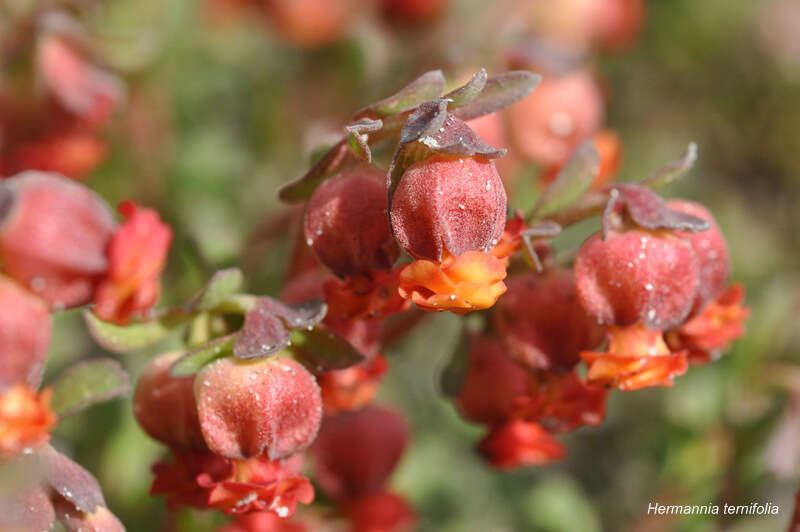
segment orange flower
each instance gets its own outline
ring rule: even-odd
[[[537,423],[515,420],[511,420],[505,424],[493,428],[487,436],[480,443],[478,449],[495,468],[509,470],[524,466],[539,465],[561,459],[565,456],[566,452],[562,444]]]
[[[536,421],[551,432],[567,432],[584,425],[595,426],[601,424],[605,416],[605,406],[608,390],[584,382],[574,371],[562,374],[544,371],[531,378],[531,391],[528,395],[517,398],[513,414],[529,421]]]
[[[745,295],[743,286],[737,283],[731,286],[714,300],[710,302],[700,314],[689,320],[677,328],[667,333],[666,338],[668,345],[674,349],[688,349],[689,360],[694,363],[707,363],[719,357],[731,342],[744,334],[744,323],[749,317],[750,309],[742,305]]]
[[[648,329],[643,325],[638,323],[627,327],[609,326],[607,330],[609,345],[606,352],[581,352],[581,356],[589,366],[588,381],[591,384],[616,387],[624,392],[652,386],[672,386],[674,377],[685,373],[688,367],[686,350],[671,352],[664,340],[662,331]]]
[[[462,314],[491,307],[506,290],[503,280],[506,276],[506,268],[504,262],[490,253],[478,251],[467,251],[457,258],[449,255],[440,264],[427,260],[416,260],[401,270],[399,292],[402,297],[409,299],[425,310],[436,311],[449,310],[457,314]]]
[[[160,294],[160,277],[172,239],[172,229],[162,222],[157,212],[151,209],[143,209],[131,202],[127,201],[120,204],[118,211],[128,219],[114,234],[108,247],[109,269],[108,274],[96,290],[94,312],[103,320],[121,324],[127,323],[133,315],[141,315],[154,305]]]
[[[376,397],[381,380],[388,369],[387,360],[379,354],[360,364],[339,370],[328,371],[318,376],[318,381],[321,391],[324,409],[327,416],[339,412],[357,410],[371,403]]]
[[[202,509],[215,508],[226,514],[242,514],[257,511],[271,511],[283,519],[294,514],[298,502],[308,504],[314,499],[314,491],[308,479],[294,472],[296,468],[292,461],[271,460],[261,456],[244,460],[228,459],[210,452],[176,452],[174,463],[160,461],[153,466],[155,477],[151,490],[152,495],[166,495],[168,507],[173,509],[181,505],[187,505]]]
[[[398,294],[398,286],[400,282],[399,271],[373,271],[369,276],[365,275],[349,276],[343,280],[333,279],[326,281],[323,286],[329,315],[337,319],[347,320],[380,318],[406,310],[409,303]]]
[[[49,405],[52,395],[52,390],[48,389],[38,392],[24,385],[15,385],[0,394],[0,459],[7,459],[27,449],[41,446],[49,440],[50,436],[49,432],[55,425],[57,420],[56,416],[50,409]]]
[[[591,138],[593,144],[599,155],[599,168],[591,186],[591,190],[599,190],[608,182],[614,179],[621,164],[622,160],[622,145],[620,137],[614,130],[608,129],[604,129],[594,134]],[[553,182],[562,168],[563,164],[548,167],[542,175],[542,183],[547,184]]]

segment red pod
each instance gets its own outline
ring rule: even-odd
[[[315,191],[308,203],[304,219],[304,230],[306,241],[323,264],[340,276],[355,275],[372,271],[390,269],[397,258],[398,250],[390,231],[387,212],[387,199],[384,173],[375,167],[363,165],[343,173],[322,183]]]
[[[469,346],[467,371],[457,401],[457,405],[466,418],[479,422],[489,424],[495,424],[503,422],[510,417],[516,400],[528,392],[528,372],[521,366],[507,355],[502,345],[499,341],[489,337],[477,337],[472,339]]]
[[[521,156],[534,162],[547,166],[563,164],[579,144],[598,130],[602,123],[604,115],[604,101],[598,85],[588,71],[576,71],[562,76],[545,76],[542,81],[530,95],[509,109],[509,124],[513,142]]]
[[[85,304],[91,300],[95,287],[107,270],[106,248],[116,226],[110,209],[102,199],[86,187],[57,175],[31,171],[23,173],[4,182],[7,187],[2,203],[3,219],[0,225],[0,259],[6,274],[39,295],[55,308],[66,308]]]
[[[709,222],[710,226],[708,230],[694,233],[683,232],[677,233],[690,243],[698,260],[699,276],[699,282],[697,294],[691,314],[695,315],[711,300],[721,294],[726,287],[730,270],[730,259],[726,243],[723,235],[712,215],[705,207],[697,203],[684,200],[675,200],[668,202],[669,209],[698,217]]]
[[[325,418],[316,441],[311,449],[311,454],[320,487],[329,495],[335,498],[348,498],[376,493],[382,490],[404,451],[407,443],[408,431],[405,421],[399,413],[383,407],[371,406],[359,411],[345,413]]]
[[[580,361],[580,351],[596,347],[604,340],[604,331],[586,312],[578,299],[572,270],[549,270],[542,275],[533,272],[514,277],[506,282],[508,289],[506,293],[498,302],[492,314],[495,330],[513,357],[532,369],[552,369],[561,370],[570,369]]]
[[[435,155],[414,164],[405,171],[393,196],[390,208],[392,229],[400,245],[415,258],[441,262],[449,253],[457,257],[468,251],[488,251],[499,241],[505,227],[507,199],[506,192],[493,161],[478,156],[458,158]]]
[[[212,451],[227,458],[246,458],[263,455],[272,460],[288,457],[308,447],[316,436],[322,417],[322,401],[319,387],[314,378],[305,368],[293,360],[285,357],[274,357],[245,363],[233,358],[224,358],[204,367],[198,374],[195,381],[195,391],[201,428],[206,442]]]
[[[39,386],[50,344],[52,328],[51,318],[46,303],[6,277],[0,275],[0,361],[0,389],[17,384],[25,384],[35,389]]]
[[[133,399],[134,414],[139,424],[147,434],[173,448],[202,450],[206,448],[199,422],[193,387],[194,377],[172,377],[169,373],[170,366],[181,356],[181,352],[162,354],[150,362],[139,377]]]
[[[578,295],[586,311],[602,324],[624,326],[641,323],[651,330],[666,330],[682,322],[689,312],[697,294],[699,275],[695,254],[688,242],[669,232],[652,232],[641,230],[615,231],[611,230],[604,241],[600,234],[593,235],[582,245],[575,262],[575,276]]]

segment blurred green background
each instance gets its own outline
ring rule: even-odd
[[[621,53],[599,55],[593,61],[609,95],[608,124],[620,133],[624,146],[623,179],[641,178],[680,154],[690,140],[699,143],[699,161],[690,175],[663,192],[704,202],[712,209],[729,242],[733,261],[733,278],[744,283],[752,313],[747,334],[717,363],[693,368],[671,388],[612,395],[605,424],[567,435],[568,457],[558,464],[505,474],[488,469],[472,449],[482,430],[461,420],[436,387],[438,373],[458,341],[459,319],[449,314],[432,315],[417,332],[388,351],[392,367],[380,397],[406,411],[414,431],[413,443],[393,479],[394,488],[409,498],[420,512],[420,529],[434,531],[783,530],[789,521],[800,474],[800,296],[800,57],[778,49],[763,11],[776,2],[743,0],[650,0],[639,41]],[[454,0],[442,19],[427,27],[397,30],[377,22],[366,1],[356,3],[347,35],[336,43],[310,50],[287,45],[270,26],[255,17],[220,17],[197,0],[115,0],[88,8],[82,18],[101,44],[110,65],[128,84],[128,102],[111,131],[112,155],[87,183],[112,203],[130,197],[157,208],[177,233],[165,278],[163,304],[183,302],[217,268],[237,264],[244,268],[251,292],[277,294],[289,253],[285,226],[275,220],[284,209],[276,200],[276,188],[306,171],[312,149],[324,143],[353,111],[389,93],[429,68],[442,68],[453,83],[482,66],[495,73],[503,69],[501,56],[515,36],[493,31],[492,23],[512,15],[513,3]],[[150,466],[164,451],[135,425],[129,399],[95,407],[59,425],[55,441],[100,478],[110,507],[132,531],[157,530],[166,517],[163,500],[149,498]],[[694,516],[656,517],[645,515],[649,501],[678,504],[771,502],[780,506],[779,516],[739,518]],[[54,375],[75,359],[102,354],[83,331],[79,312],[59,315],[47,375]],[[184,511],[178,517],[179,530],[210,530],[226,520],[222,516]],[[120,359],[135,377],[154,351]],[[580,235],[561,240],[566,248],[588,235],[591,222]]]

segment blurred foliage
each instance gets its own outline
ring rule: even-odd
[[[596,65],[609,93],[608,124],[620,132],[625,148],[622,178],[641,178],[681,153],[689,140],[698,142],[701,156],[691,174],[665,192],[708,203],[726,235],[733,259],[733,278],[744,282],[752,314],[747,333],[719,362],[692,370],[671,388],[613,395],[605,424],[567,436],[569,456],[560,464],[506,474],[486,468],[472,448],[481,431],[460,419],[451,404],[437,391],[438,373],[458,340],[459,321],[452,315],[433,315],[414,335],[389,350],[392,369],[380,397],[408,413],[415,440],[394,477],[394,486],[417,506],[423,530],[458,531],[571,530],[782,530],[789,518],[800,470],[773,472],[767,446],[797,390],[786,377],[800,365],[800,267],[800,80],[786,74],[758,43],[755,23],[761,3],[744,0],[651,0],[641,38],[629,51],[601,56]],[[116,0],[91,11],[89,23],[111,65],[129,84],[129,103],[114,127],[111,158],[87,182],[112,203],[129,196],[157,208],[176,231],[165,282],[164,305],[184,301],[218,268],[240,264],[251,292],[277,294],[289,252],[287,224],[276,198],[276,188],[304,173],[312,153],[356,109],[385,95],[429,67],[441,67],[453,83],[482,66],[497,73],[503,42],[493,42],[488,22],[503,14],[504,2],[454,1],[446,20],[431,28],[394,32],[360,16],[344,41],[315,50],[301,50],[285,44],[259,20],[217,20],[199,0]],[[54,441],[100,478],[110,507],[132,531],[155,530],[166,518],[163,500],[148,498],[150,464],[164,451],[134,424],[130,402],[113,402],[75,416],[59,426]],[[727,519],[704,516],[647,517],[650,501],[679,504],[773,502],[781,507],[777,517]],[[50,379],[72,360],[102,354],[85,334],[76,311],[59,315],[47,374]],[[180,530],[210,530],[225,518],[185,511],[176,518]],[[596,221],[590,221],[557,239],[560,251],[578,245]],[[149,355],[118,357],[135,378]],[[514,202],[531,205],[537,193],[522,180]]]

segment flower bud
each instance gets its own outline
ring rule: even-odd
[[[304,449],[315,439],[322,417],[322,402],[319,388],[313,376],[302,366],[291,359],[281,356],[249,362],[243,362],[233,358],[223,358],[203,368],[195,379],[195,391],[201,428],[206,442],[212,451],[227,458],[246,458],[263,455],[273,460],[287,457]]]
[[[382,490],[389,476],[396,466],[405,449],[408,437],[406,423],[399,413],[383,407],[371,406],[359,411],[343,413],[325,418],[316,441],[311,448],[311,454],[320,487],[330,496],[336,498],[349,498],[378,492]]]
[[[457,401],[458,406],[464,416],[474,421],[489,424],[495,424],[503,422],[510,417],[516,399],[526,394],[528,387],[528,372],[508,356],[500,342],[490,337],[476,337],[470,342],[468,355],[467,370]]]
[[[493,467],[503,470],[511,470],[521,467],[543,464],[562,459],[566,453],[565,449],[561,443],[537,423],[518,420],[511,420],[505,424],[493,427],[489,433],[480,443],[478,447],[479,452],[486,458]]]
[[[604,113],[604,101],[596,82],[587,71],[577,71],[561,76],[545,76],[542,81],[530,95],[509,109],[509,127],[518,152],[524,157],[532,161],[546,166],[562,164],[582,141],[591,136],[601,125]]]
[[[115,228],[113,216],[106,203],[88,188],[54,174],[35,172],[25,172],[4,182],[11,194],[0,228],[0,257],[5,273],[39,295],[55,308],[74,307],[90,301],[95,287],[107,269],[106,247]]]
[[[4,276],[0,276],[0,302],[2,306],[0,313],[0,374],[0,389],[17,384],[26,384],[34,389],[39,386],[50,343],[52,325],[50,316],[46,303]]]
[[[512,357],[533,369],[570,369],[579,362],[581,351],[595,347],[604,340],[604,331],[587,314],[579,302],[572,272],[568,270],[551,270],[544,274],[529,273],[514,277],[507,281],[508,292],[498,302],[492,315],[495,328]]]
[[[703,206],[697,203],[683,200],[675,200],[668,202],[669,209],[698,217],[709,222],[710,226],[708,230],[694,233],[682,232],[677,233],[690,243],[698,260],[699,284],[691,315],[696,315],[706,303],[718,296],[726,287],[730,269],[730,262],[728,250],[723,234],[710,212]]]
[[[698,272],[696,256],[688,243],[675,235],[667,232],[651,232],[640,230],[615,231],[611,230],[605,240],[598,234],[593,235],[582,245],[575,262],[575,276],[578,295],[586,311],[600,323],[621,326],[643,323],[647,328],[654,330],[665,330],[682,322],[689,312],[696,296],[698,284]]]
[[[436,155],[415,163],[405,171],[393,196],[391,206],[391,221],[394,234],[401,246],[415,258],[441,262],[448,253],[457,257],[468,251],[489,251],[501,237],[506,223],[506,193],[493,161],[476,156],[463,158],[445,157]]]
[[[0,463],[28,449],[32,449],[42,446],[50,439],[50,431],[55,425],[57,420],[49,405],[52,395],[52,390],[48,389],[38,392],[24,385],[16,385],[0,393]]]
[[[329,267],[336,274],[342,276],[367,273],[373,270],[389,270],[397,258],[398,250],[390,231],[387,213],[387,199],[384,174],[375,167],[365,165],[343,173],[322,183],[314,192],[308,204],[304,220],[305,239],[322,263]]]
[[[202,450],[206,448],[199,422],[193,387],[194,377],[172,377],[169,373],[170,366],[181,356],[181,352],[162,354],[150,362],[139,377],[133,399],[134,414],[139,424],[147,434],[173,448]]]
[[[351,532],[410,532],[416,529],[417,517],[414,510],[405,498],[393,493],[385,491],[350,500],[342,505],[341,511],[349,519],[351,526]]]

